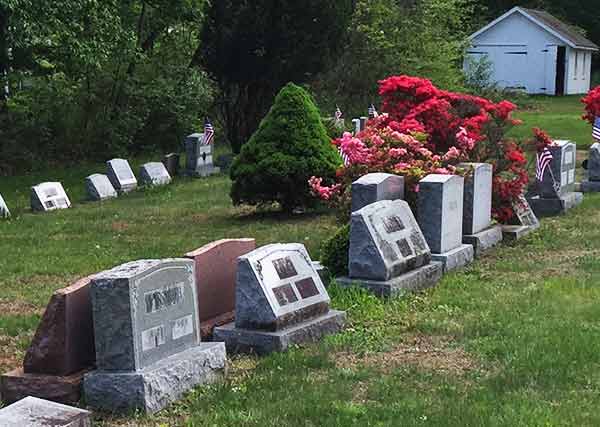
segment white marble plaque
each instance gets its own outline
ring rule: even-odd
[[[189,315],[178,319],[172,322],[172,339],[175,340],[190,335],[194,333],[193,316]]]
[[[146,330],[142,332],[142,350],[145,352],[159,347],[166,342],[164,326],[160,325]]]
[[[71,203],[61,183],[57,182],[46,182],[33,187],[32,186],[31,203],[32,210],[41,211],[50,211],[60,209],[65,209],[70,207]]]

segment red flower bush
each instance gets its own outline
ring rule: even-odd
[[[323,187],[322,182],[315,178],[311,179],[311,186],[315,195],[325,195],[338,206],[347,206],[350,183],[364,174],[374,172],[385,172],[401,174],[405,177],[408,198],[415,198],[419,180],[431,173],[452,174],[462,172],[455,167],[459,162],[490,162],[494,167],[493,190],[493,215],[498,221],[507,222],[513,217],[512,203],[524,190],[528,183],[527,160],[521,146],[513,141],[505,140],[504,136],[511,127],[521,123],[511,117],[517,106],[507,101],[496,103],[480,97],[440,90],[428,80],[409,76],[394,76],[380,82],[379,94],[382,98],[382,110],[386,113],[368,122],[367,128],[355,137],[348,133],[334,142],[349,159],[349,164],[338,171],[338,183],[333,187]],[[546,135],[536,130],[536,146],[545,144]]]
[[[583,119],[593,124],[596,117],[600,117],[600,85],[589,92],[587,96],[582,99],[582,101],[585,105],[585,110],[587,112],[583,115]]]

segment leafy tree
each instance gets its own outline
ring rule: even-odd
[[[242,148],[241,153],[235,159],[231,169],[232,186],[231,195],[234,204],[243,204],[257,205],[278,202],[286,212],[298,207],[305,207],[314,200],[309,191],[308,179],[314,175],[332,179],[340,159],[329,139],[317,108],[309,94],[299,86],[289,83],[278,94],[270,111],[261,123],[259,128]]]
[[[291,80],[299,83],[306,82],[324,69],[337,52],[352,13],[354,0],[322,1],[318,0],[220,0],[211,3],[201,37],[201,42],[195,58],[195,63],[203,66],[216,81],[220,90],[219,105],[227,137],[236,153],[256,129],[278,90],[287,82]]]

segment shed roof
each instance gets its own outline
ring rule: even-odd
[[[582,35],[577,29],[570,25],[565,23],[547,12],[539,10],[525,8],[519,7],[515,7],[469,37],[472,39],[484,32],[503,20],[516,13],[520,13],[530,20],[562,40],[570,46],[576,48],[598,50],[599,46]]]

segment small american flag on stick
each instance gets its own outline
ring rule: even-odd
[[[600,141],[600,117],[596,117],[593,126],[593,130],[592,135],[595,140]]]
[[[553,160],[553,156],[550,150],[546,147],[542,152],[537,154],[536,163],[536,179],[541,182],[543,179],[545,172],[547,168]]]
[[[336,120],[337,121],[341,120],[343,116],[343,114],[340,108],[336,104],[336,110],[334,116]]]
[[[343,161],[343,165],[347,168],[350,164],[350,160],[349,156],[345,153],[342,147],[340,145],[338,150],[341,157]]]
[[[368,113],[369,119],[373,119],[378,117],[379,115],[374,105],[372,103],[368,109]]]
[[[206,117],[204,127],[204,138],[202,144],[203,145],[210,145],[213,143],[214,137],[214,130],[213,126],[208,117]]]

